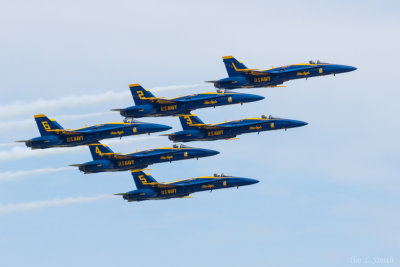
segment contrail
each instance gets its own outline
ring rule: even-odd
[[[8,118],[22,114],[33,114],[59,110],[65,108],[93,105],[113,101],[118,101],[130,97],[130,90],[125,90],[123,91],[109,91],[101,93],[64,96],[54,99],[40,99],[30,102],[16,102],[6,105],[0,106],[0,118]],[[175,85],[159,87],[153,87],[151,90],[155,92],[162,91],[195,88],[201,86],[207,86],[203,84],[193,84],[191,85]]]
[[[72,170],[74,169],[70,167],[62,167],[58,168],[45,168],[29,170],[13,171],[0,172],[0,182],[3,181],[10,181],[24,176],[51,173],[63,171]]]
[[[4,132],[8,130],[13,131],[17,129],[22,129],[32,127],[36,127],[36,124],[34,119],[32,115],[32,119],[17,120],[9,121],[4,121],[0,122],[0,131]],[[71,120],[81,119],[90,117],[105,116],[110,114],[110,112],[97,112],[95,113],[78,114],[66,115],[61,115],[51,116],[54,118],[58,121]],[[0,144],[0,148],[2,146],[9,146],[9,144]]]
[[[37,201],[21,203],[9,204],[0,204],[0,215],[11,213],[27,211],[40,209],[49,207],[53,207],[66,205],[73,204],[89,202],[106,199],[116,198],[116,196],[110,195],[98,195],[100,196],[86,197],[71,197],[62,199],[58,199],[43,201]]]
[[[86,151],[88,152],[90,150],[85,146],[70,147],[58,148],[42,149],[32,150],[30,148],[19,146],[15,146],[8,150],[0,150],[0,162],[2,162],[22,159],[32,157],[42,157],[51,155],[64,154],[69,152]],[[164,137],[158,136],[144,136],[142,137],[134,137],[130,138],[128,137],[120,139],[110,140],[103,140],[102,143],[107,144],[121,144],[156,139],[160,139]]]
[[[42,157],[52,155],[61,154],[74,151],[82,151],[86,149],[88,149],[84,146],[75,147],[69,148],[57,148],[38,150],[31,150],[30,148],[18,146],[16,146],[8,150],[0,150],[0,162],[2,162],[22,159],[32,157]]]
[[[2,143],[4,144],[0,144],[0,148],[3,147],[15,146],[17,144],[13,143]]]

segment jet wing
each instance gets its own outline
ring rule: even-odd
[[[155,187],[162,188],[172,188],[177,187],[181,187],[184,185],[169,184],[168,184],[159,183],[155,185]]]
[[[96,125],[78,129],[76,130],[68,130],[65,132],[62,133],[69,134],[88,134],[106,131],[114,130],[116,131],[124,129],[124,128],[132,126],[132,124],[115,123],[105,123],[107,124]]]
[[[169,99],[163,99],[160,98],[156,99],[155,103],[160,104],[175,104],[179,102],[180,101],[177,101]]]
[[[227,128],[227,127],[215,125],[207,124],[191,124],[191,126],[194,126],[205,129],[216,129]]]
[[[162,98],[158,97],[143,97],[140,99],[150,101],[157,104],[173,104],[179,102],[174,100]]]
[[[125,125],[114,124],[116,125],[107,125],[107,127],[106,128],[104,124],[100,125],[99,125],[81,128],[75,130],[61,129],[56,129],[46,130],[52,132],[53,132],[57,134],[72,135],[81,135],[88,134],[101,131],[108,130],[119,129],[123,127]]]
[[[147,150],[129,154],[125,155],[126,156],[130,156],[133,158],[143,158],[151,156],[161,156],[167,154],[175,154],[173,153],[182,151],[180,149],[166,148],[157,148],[155,149]]]
[[[47,131],[56,133],[57,134],[72,135],[87,134],[87,132],[83,131],[74,130],[58,129],[49,129],[51,130],[47,130]]]
[[[195,126],[206,129],[222,129],[231,128],[239,126],[253,125],[258,124],[262,122],[261,120],[244,120],[242,121],[238,121],[226,122],[218,124],[193,124],[190,126]]]
[[[215,99],[224,97],[228,96],[225,94],[212,92],[210,93],[201,93],[192,95],[188,95],[183,97],[180,97],[172,99],[178,102],[183,102],[198,101],[202,101],[211,99]]]
[[[216,125],[208,124],[192,124],[189,126],[192,126],[205,129],[220,129],[232,127],[235,125],[224,125],[214,124]]]
[[[287,74],[295,72],[304,71],[320,68],[322,66],[298,66],[300,67],[290,68],[279,68],[268,70],[260,71],[256,71],[255,70],[254,75],[262,75],[269,74],[274,75],[283,74]]]
[[[110,159],[114,159],[112,158],[119,159],[135,159],[136,157],[125,154],[115,153],[100,153],[101,156],[106,157]]]

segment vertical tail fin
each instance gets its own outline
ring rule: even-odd
[[[93,160],[98,160],[103,158],[102,154],[107,153],[114,153],[109,147],[98,142],[98,143],[89,144],[89,148],[93,158]]]
[[[237,60],[232,56],[226,56],[222,58],[225,65],[229,77],[236,76],[242,76],[241,70],[248,69],[243,63]]]
[[[198,117],[194,114],[188,114],[184,115],[180,115],[179,118],[183,129],[186,130],[193,128],[197,127],[192,125],[194,124],[204,124],[199,117]]]
[[[157,183],[158,183],[151,175],[147,174],[142,171],[131,171],[134,181],[136,185],[137,189],[149,188],[152,184]]]
[[[49,118],[43,114],[37,114],[39,115],[34,115],[35,120],[37,124],[39,131],[42,136],[52,134],[51,130],[62,129],[64,128],[54,120]]]
[[[155,97],[149,90],[145,89],[141,86],[138,84],[133,84],[129,85],[133,99],[136,105],[148,104],[147,103],[149,102],[145,99],[148,98]]]

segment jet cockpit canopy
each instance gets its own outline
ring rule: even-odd
[[[123,122],[126,123],[135,123],[139,122],[139,121],[133,118],[127,117],[125,118],[124,118]]]
[[[188,146],[182,144],[181,143],[180,148],[190,148],[192,147]]]
[[[328,64],[319,60],[311,60],[310,59],[309,64]]]
[[[264,119],[281,119],[277,117],[274,117],[271,115],[266,116],[268,115],[261,115],[261,118]]]

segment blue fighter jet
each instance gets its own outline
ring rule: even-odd
[[[185,198],[190,197],[189,195],[196,192],[209,191],[226,188],[243,186],[258,183],[259,181],[254,179],[244,178],[221,175],[208,176],[176,181],[171,183],[158,183],[152,176],[141,171],[132,171],[132,175],[137,188],[137,190],[130,191],[126,193],[118,193],[114,195],[120,195],[129,202],[135,201],[154,200],[177,198]]]
[[[172,141],[177,142],[206,141],[235,138],[238,135],[246,133],[251,133],[271,130],[275,130],[299,127],[307,125],[307,123],[302,121],[277,118],[270,116],[268,117],[264,115],[260,118],[249,118],[216,124],[205,124],[194,114],[180,115],[179,117],[183,130],[170,134],[164,134]]]
[[[176,115],[188,113],[189,111],[201,108],[213,107],[241,103],[239,104],[262,100],[264,97],[256,95],[231,92],[222,92],[224,91],[201,93],[168,99],[164,98],[156,97],[148,90],[137,84],[130,84],[130,88],[135,105],[133,106],[121,109],[112,109],[112,111],[119,111],[122,116],[127,117],[133,117],[137,118],[142,117],[152,117]]]
[[[223,59],[229,77],[214,81],[206,81],[212,83],[217,88],[231,89],[244,88],[273,87],[278,86],[289,80],[314,77],[339,74],[356,70],[357,68],[350,66],[326,63],[318,61],[310,61],[307,63],[294,64],[280,67],[263,70],[253,69],[249,69],[241,62],[230,56],[225,56]]]
[[[171,127],[165,125],[132,121],[128,123],[118,122],[108,123],[71,130],[65,129],[59,124],[55,120],[47,118],[44,114],[34,116],[36,122],[41,136],[28,140],[22,140],[16,142],[24,142],[27,147],[31,147],[33,149],[42,149],[54,147],[69,147],[89,144],[104,139],[127,136],[164,131],[171,129]]]
[[[195,148],[184,146],[182,145],[179,147],[175,145],[172,147],[166,147],[147,150],[129,154],[114,153],[108,146],[98,143],[88,145],[93,158],[93,160],[82,164],[72,164],[72,166],[78,167],[80,171],[84,172],[85,174],[101,172],[106,172],[121,171],[142,169],[152,164],[166,162],[178,161],[179,160],[198,158],[211,156],[219,154],[219,152],[214,150]]]

